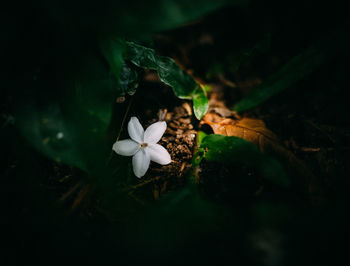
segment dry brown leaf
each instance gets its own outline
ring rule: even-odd
[[[228,136],[234,136],[242,138],[256,145],[261,152],[265,154],[271,155],[281,160],[291,171],[295,172],[297,178],[296,183],[309,192],[315,193],[315,179],[309,168],[298,158],[290,151],[284,147],[282,145],[278,138],[273,132],[268,129],[263,121],[259,119],[249,118],[243,118],[239,120],[235,120],[230,118],[225,118],[215,113],[208,113],[203,118],[199,125],[209,125],[215,134],[218,134]]]

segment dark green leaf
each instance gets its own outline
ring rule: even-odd
[[[264,155],[252,143],[237,137],[211,134],[203,138],[200,148],[205,150],[203,157],[207,160],[225,164],[229,164],[234,161],[250,166],[259,170],[264,177],[272,182],[285,186],[289,186],[289,181],[282,166],[281,166],[279,162]]]
[[[183,99],[191,99],[197,85],[193,78],[184,71],[176,64],[174,60],[168,57],[162,56],[157,55],[154,50],[131,42],[127,42],[126,58],[136,65],[140,67],[145,68],[156,70],[162,82],[172,87],[176,96]]]
[[[208,108],[208,101],[203,88],[198,85],[194,79],[177,65],[174,60],[168,57],[157,55],[154,50],[131,42],[126,42],[126,53],[125,58],[140,67],[156,70],[158,73],[160,80],[166,84],[172,87],[176,96],[182,99],[193,99],[195,116],[200,120],[204,115]]]
[[[124,63],[121,69],[119,81],[119,86],[121,89],[122,93],[127,93],[131,95],[133,95],[135,92],[138,85],[138,74],[135,68],[137,68],[131,66],[125,62]]]

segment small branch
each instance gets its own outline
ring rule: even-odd
[[[133,98],[132,96],[129,102],[123,118],[120,129],[118,134],[117,139],[116,141],[120,140],[119,139],[124,126],[125,121],[130,109],[133,99]]]
[[[116,141],[120,140],[119,139],[124,126],[125,121],[130,109],[133,99],[133,98],[132,96],[129,102],[123,118],[118,135]],[[107,165],[109,164],[111,160],[113,155],[113,151],[111,151],[109,156],[106,162],[106,166]]]

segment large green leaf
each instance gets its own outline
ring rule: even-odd
[[[172,87],[176,96],[182,99],[193,99],[195,115],[199,120],[203,117],[208,108],[208,100],[202,87],[188,74],[178,66],[174,60],[168,57],[157,55],[154,50],[131,42],[126,42],[126,51],[125,58],[140,67],[156,70],[161,81]]]
[[[75,166],[89,173],[99,173],[104,166],[106,157],[111,147],[106,141],[105,134],[111,120],[112,108],[118,94],[115,78],[109,74],[108,69],[100,58],[87,54],[79,69],[73,73],[62,72],[62,76],[53,84],[50,76],[45,80],[40,79],[27,89],[31,96],[16,94],[15,113],[16,123],[24,137],[39,151],[56,161]]]
[[[273,159],[264,155],[251,143],[243,139],[237,137],[212,134],[203,138],[200,146],[203,156],[206,160],[225,164],[229,164],[235,161],[257,169],[264,177],[272,182],[284,186],[288,186],[290,183],[283,168],[280,163]]]

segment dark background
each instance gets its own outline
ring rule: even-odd
[[[49,1],[29,1],[24,4],[15,3],[1,7],[1,92],[0,96],[1,142],[0,219],[2,248],[0,255],[0,265],[24,265],[89,264],[93,265],[172,264],[221,264],[226,261],[243,265],[333,265],[347,259],[348,220],[347,216],[349,197],[348,189],[349,137],[348,96],[349,23],[347,9],[337,1],[315,4],[310,1],[251,1],[247,4],[224,6],[200,16],[195,15],[186,21],[175,22],[165,14],[175,8],[171,1],[142,2],[100,1]],[[61,185],[56,181],[67,174],[77,178],[83,176],[80,170],[56,163],[43,155],[28,142],[25,131],[18,129],[16,113],[23,107],[23,103],[42,97],[39,101],[45,102],[47,98],[65,99],[66,93],[61,91],[61,86],[79,66],[85,53],[93,53],[102,58],[97,42],[99,35],[112,33],[154,47],[160,54],[175,57],[198,77],[209,82],[217,82],[218,73],[235,82],[251,81],[254,77],[265,78],[276,71],[290,59],[327,36],[338,36],[327,44],[327,56],[323,63],[303,79],[247,114],[263,119],[282,140],[294,139],[302,147],[319,147],[322,151],[332,148],[331,153],[299,154],[317,174],[325,192],[320,203],[313,204],[309,199],[289,197],[281,193],[273,193],[255,200],[240,199],[232,203],[224,196],[217,202],[207,195],[205,203],[199,202],[187,188],[179,188],[147,208],[139,208],[132,217],[118,222],[94,211],[93,203],[102,196],[92,196],[80,209],[72,211],[69,205],[58,200],[72,184]],[[236,67],[234,60],[264,38],[269,38],[269,46],[253,57],[249,57]],[[242,86],[226,94],[226,104],[232,106],[247,93]],[[157,97],[157,87],[147,91],[137,91],[135,101],[142,105],[142,97]],[[311,120],[317,125],[329,125],[333,131],[309,129],[306,120]],[[178,3],[190,10],[198,8],[195,3]],[[161,105],[165,106],[173,100],[160,96]],[[187,61],[182,59],[181,49],[186,49]],[[204,36],[210,36],[210,42],[201,41]],[[133,19],[123,21],[122,14]],[[160,17],[150,23],[150,17]],[[38,78],[43,85],[36,86]],[[327,134],[335,141],[330,141]]]

